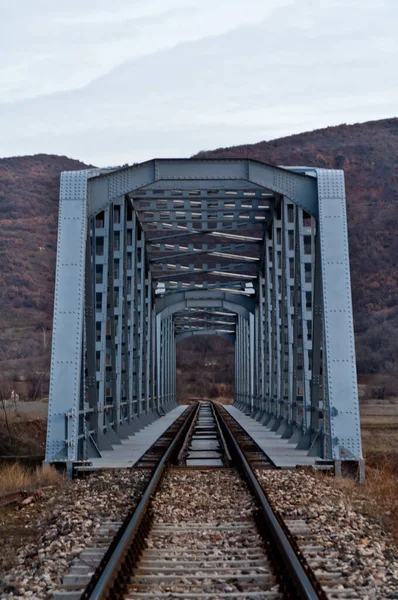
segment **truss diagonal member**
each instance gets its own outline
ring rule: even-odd
[[[193,236],[208,236],[216,238],[220,241],[220,238],[225,238],[231,240],[235,240],[248,243],[261,243],[263,240],[263,236],[250,236],[236,233],[232,233],[232,227],[225,227],[222,231],[214,230],[209,230],[203,231],[199,229],[188,230],[187,228],[181,226],[182,231],[179,233],[174,233],[168,236],[151,236],[151,231],[147,232],[147,237],[146,239],[147,243],[151,243],[169,242],[172,240]]]
[[[166,256],[149,258],[150,263],[156,264],[157,263],[164,263],[165,260],[178,259],[178,258],[183,259],[187,257],[196,256],[205,254],[219,258],[222,258],[234,260],[241,260],[249,262],[255,262],[261,259],[257,256],[253,256],[241,254],[235,254],[226,252],[223,250],[214,250],[210,249],[204,250],[197,249],[197,250],[181,252],[176,254],[166,254]]]

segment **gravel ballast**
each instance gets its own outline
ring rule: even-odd
[[[306,557],[318,577],[327,576],[331,573],[341,574],[338,590],[352,590],[352,594],[344,596],[348,598],[387,599],[398,599],[398,550],[390,537],[383,532],[376,518],[361,513],[359,509],[354,507],[345,493],[339,489],[335,480],[298,471],[268,471],[257,471],[257,475],[273,506],[279,512],[283,519],[304,521],[308,527],[312,544],[325,549],[317,554]],[[298,543],[306,556],[306,540],[297,536]]]
[[[17,549],[15,556],[15,565],[0,581],[0,598],[29,598],[44,599],[51,598],[53,593],[59,586],[63,577],[68,571],[75,557],[81,554],[86,547],[90,547],[92,539],[104,521],[110,522],[123,520],[130,508],[136,506],[148,480],[149,472],[137,470],[122,470],[101,472],[69,483],[59,491],[51,494],[42,504],[42,510],[36,512],[32,518],[37,521],[33,524],[41,533],[38,541]]]
[[[142,593],[151,594],[155,598],[173,597],[190,598],[221,598],[233,596],[235,600],[246,600],[253,597],[259,600],[275,600],[283,597],[268,559],[253,517],[257,507],[243,480],[236,471],[219,469],[202,471],[198,470],[173,470],[166,475],[152,504],[154,517],[153,524],[126,596],[127,600],[142,599]]]

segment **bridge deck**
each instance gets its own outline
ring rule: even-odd
[[[113,469],[128,468],[132,467],[149,448],[188,407],[185,405],[178,406],[170,411],[164,416],[156,420],[125,440],[121,440],[121,444],[114,445],[112,450],[101,451],[102,457],[90,459],[92,466],[82,466],[78,467],[78,471],[88,471],[104,469]]]
[[[276,466],[283,469],[291,469],[301,465],[314,465],[317,459],[316,457],[308,456],[306,450],[297,450],[294,444],[289,443],[287,439],[281,439],[281,436],[272,431],[268,428],[246,415],[236,407],[229,405],[223,406],[238,422],[264,451]]]

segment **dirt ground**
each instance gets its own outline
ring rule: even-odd
[[[393,482],[398,480],[391,473],[398,473],[398,398],[384,400],[370,399],[361,397],[360,410],[364,453],[368,471],[368,478],[363,490],[354,489],[354,484],[349,488],[350,482],[335,482],[344,488],[346,493],[352,495],[353,502],[359,502],[361,510],[380,514],[382,526],[390,532],[397,526],[393,517],[396,511],[395,500],[390,501],[388,497],[395,488]],[[48,508],[63,488],[67,490],[72,489],[74,484],[61,479],[56,485],[42,488],[38,499],[31,504],[20,508],[13,506],[5,506],[0,509],[0,553],[3,557],[0,561],[0,586],[2,576],[12,565],[16,551],[23,546],[37,543],[40,535],[38,526],[48,512]],[[4,410],[0,410],[0,455],[44,455],[46,428],[47,402],[32,402],[20,403],[16,412],[12,407],[7,412],[8,428],[6,424]],[[365,496],[368,503],[364,508],[361,493]],[[378,483],[377,475],[380,467],[381,478]],[[382,470],[387,464],[388,470]],[[380,495],[375,494],[379,489]],[[387,474],[383,480],[383,473]]]
[[[9,429],[6,424],[4,409],[0,406],[0,455],[16,455],[43,454],[45,446],[46,424],[48,405],[47,401],[19,402],[16,411],[14,406],[7,406],[7,417]],[[362,437],[365,458],[373,463],[384,454],[389,455],[392,461],[396,463],[398,473],[398,398],[390,398],[382,400],[365,398],[360,393],[360,409]],[[216,399],[222,402],[229,403],[230,399]]]
[[[398,398],[383,399],[385,400],[371,399],[361,399],[360,404],[361,429],[364,455],[366,462],[371,466],[382,466],[386,463],[390,465],[393,472],[398,475]]]
[[[46,428],[46,424],[48,405],[47,401],[28,401],[18,403],[17,408],[13,405],[7,406],[5,412],[4,407],[0,406],[0,456],[30,456],[34,455],[39,456],[44,455],[45,448]]]

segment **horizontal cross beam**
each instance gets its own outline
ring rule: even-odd
[[[220,264],[214,267],[209,267],[203,264],[201,267],[197,267],[192,264],[185,268],[181,265],[176,265],[175,271],[169,271],[167,275],[158,275],[154,271],[153,276],[154,280],[172,280],[173,277],[177,277],[191,275],[199,275],[205,273],[212,273],[217,274],[221,277],[231,276],[232,272],[236,276],[246,279],[257,279],[257,273],[252,275],[247,274],[249,264],[236,264],[222,265]],[[163,265],[167,269],[167,265]]]
[[[169,211],[182,210],[187,211],[199,209],[206,212],[231,210],[237,212],[252,210],[261,211],[266,211],[271,209],[269,200],[264,198],[253,198],[231,197],[232,198],[214,199],[205,198],[173,199],[169,198],[155,199],[134,199],[134,207],[138,213],[156,211]]]
[[[151,243],[151,247],[149,248],[153,255],[154,251],[161,252],[177,252],[181,253],[194,252],[240,252],[244,253],[248,252],[252,252],[257,250],[262,240],[258,239],[249,242],[228,244],[227,241],[222,242],[209,240],[205,243],[189,243],[185,245],[179,244],[168,244],[163,242],[158,244],[154,242]],[[223,243],[227,243],[227,245],[223,245]]]
[[[219,236],[223,232],[227,233],[230,231],[232,233],[238,230],[244,229],[253,231],[253,226],[256,225],[259,227],[263,228],[264,224],[264,220],[250,223],[250,221],[225,223],[218,221],[212,221],[201,227],[200,229],[192,224],[188,225],[182,225],[177,222],[170,223],[159,221],[153,221],[145,222],[143,228],[149,239],[152,233],[159,231],[177,231],[189,233],[193,235],[202,235],[207,233],[212,234],[216,232]],[[261,229],[260,230],[253,233],[260,233]]]
[[[168,236],[159,236],[151,237],[151,232],[146,232],[146,243],[152,243],[169,242],[174,239],[179,239],[192,236],[207,236],[213,238],[217,238],[217,241],[222,238],[238,240],[246,243],[248,242],[257,243],[263,241],[263,236],[262,231],[260,236],[258,231],[252,233],[257,233],[257,236],[233,233],[230,227],[225,227],[223,231],[213,230],[209,230],[203,231],[196,229],[189,230],[185,227],[181,226],[181,230],[178,234],[173,233]]]

